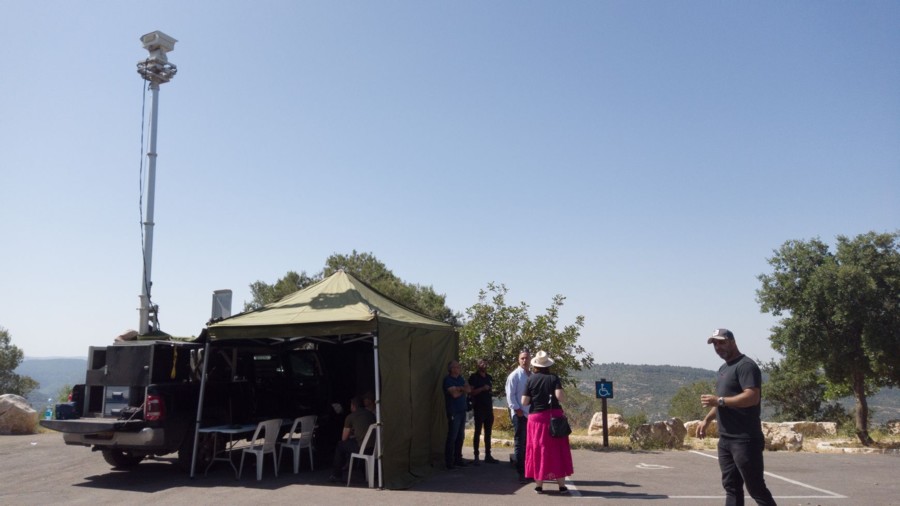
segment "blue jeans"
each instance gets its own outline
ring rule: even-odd
[[[445,447],[445,462],[447,467],[451,467],[456,462],[462,460],[462,448],[464,440],[464,430],[466,418],[466,412],[458,413],[448,414],[448,432]]]
[[[527,416],[519,417],[513,412],[511,420],[514,431],[514,453],[516,461],[516,467],[520,477],[524,476],[525,470],[526,447],[527,441]]]
[[[775,506],[775,502],[764,481],[763,451],[765,446],[764,439],[739,439],[720,437],[718,445],[718,459],[722,475],[722,483],[726,493],[726,506],[744,506],[744,484],[750,495],[758,505],[768,505]]]

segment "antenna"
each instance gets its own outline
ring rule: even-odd
[[[147,195],[144,228],[143,272],[142,289],[140,299],[138,335],[146,335],[158,331],[158,306],[151,304],[151,279],[154,214],[155,180],[156,172],[156,147],[159,85],[170,81],[177,72],[176,66],[168,62],[166,54],[174,50],[175,39],[159,31],[155,31],[144,35],[140,39],[144,47],[149,53],[148,58],[137,63],[137,71],[144,80],[148,81],[151,92],[151,113],[148,152]]]

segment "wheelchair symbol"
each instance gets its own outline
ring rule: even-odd
[[[609,399],[613,398],[613,383],[605,381],[597,381],[595,384],[596,397],[602,399]]]

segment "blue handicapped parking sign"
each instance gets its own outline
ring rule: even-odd
[[[596,381],[595,386],[596,398],[605,399],[613,399],[613,381]]]

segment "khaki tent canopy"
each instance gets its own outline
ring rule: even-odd
[[[447,363],[458,355],[458,333],[451,325],[427,317],[398,304],[347,273],[339,271],[322,281],[257,310],[237,315],[210,325],[207,329],[211,345],[232,340],[271,340],[275,342],[303,339],[339,343],[353,336],[373,335],[375,346],[375,380],[381,397],[377,416],[382,424],[383,470],[384,487],[405,488],[431,473],[433,463],[442,462],[444,443],[446,435],[446,417],[441,386]]]

